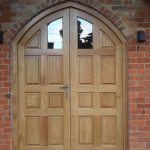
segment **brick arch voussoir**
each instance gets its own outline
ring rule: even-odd
[[[132,32],[131,34],[127,23],[126,21],[126,23],[122,20],[121,16],[120,16],[115,13],[109,8],[105,6],[104,5],[103,3],[98,0],[42,0],[39,4],[35,5],[29,10],[25,11],[23,15],[16,19],[11,28],[6,32],[5,37],[5,38],[7,42],[11,42],[13,39],[21,29],[24,26],[35,16],[46,9],[47,9],[56,5],[58,5],[62,3],[69,2],[79,3],[83,5],[93,9],[95,10],[112,22],[122,33],[126,39],[130,40],[132,37]]]

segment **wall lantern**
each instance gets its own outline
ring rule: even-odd
[[[145,32],[143,31],[137,31],[137,41],[138,43],[142,43],[146,41],[145,36]]]
[[[0,32],[0,43],[3,43],[3,32]]]

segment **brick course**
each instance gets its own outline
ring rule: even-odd
[[[86,5],[93,8],[98,11],[116,25],[128,41],[128,68],[129,66],[128,75],[128,81],[129,85],[128,89],[129,97],[129,150],[150,150],[150,1],[146,0],[74,0],[72,1]],[[12,112],[11,83],[12,85],[11,74],[12,73],[11,66],[11,59],[12,55],[11,42],[14,37],[21,28],[24,25],[35,15],[41,11],[65,0],[4,0],[0,0],[0,31],[3,31],[5,39],[3,44],[0,44],[0,150],[12,150]],[[140,29],[145,30],[146,36],[146,42],[140,44],[136,42],[136,32]]]

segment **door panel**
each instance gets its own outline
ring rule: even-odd
[[[109,56],[109,54],[106,56],[101,56],[101,64],[100,68],[102,69],[100,69],[101,75],[101,80],[102,84],[115,84],[116,82],[116,64],[115,59],[116,59],[114,55],[113,56]]]
[[[77,59],[80,59],[78,60],[79,66],[79,83],[82,84],[92,84],[93,80],[93,57],[91,56],[81,56]]]
[[[49,84],[62,84],[63,82],[63,56],[48,56],[48,80]]]
[[[40,56],[25,56],[25,71],[26,75],[25,76],[27,85],[28,84],[39,84],[39,80],[40,82],[39,77],[40,77],[39,74],[40,60]],[[33,69],[34,67],[34,72],[32,71]]]
[[[71,8],[67,8],[44,18],[28,31],[24,37],[25,45],[18,45],[18,61],[19,93],[19,150],[123,150],[122,114],[122,48],[119,41],[112,41],[117,38],[112,36],[115,34],[101,22],[97,19],[81,11]]]

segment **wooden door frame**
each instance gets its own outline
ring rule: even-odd
[[[123,67],[123,107],[123,115],[122,122],[123,120],[124,145],[124,150],[128,150],[128,60],[127,41],[123,35],[115,25],[113,24],[106,18],[98,12],[92,9],[77,3],[71,2],[67,2],[55,6],[45,10],[28,22],[20,31],[15,38],[12,43],[13,49],[13,59],[12,57],[13,65],[13,71],[12,75],[13,83],[12,91],[13,95],[13,111],[13,148],[14,150],[18,150],[19,146],[18,139],[21,137],[18,137],[18,105],[19,107],[18,100],[18,74],[17,76],[18,71],[17,69],[18,55],[17,50],[18,52],[18,46],[24,45],[25,41],[22,38],[29,29],[31,28],[37,23],[47,16],[52,14],[62,9],[68,8],[71,7],[85,12],[95,17],[102,22],[104,29],[105,30],[109,30],[114,33],[113,37],[114,36],[119,40],[121,45],[122,45],[123,61],[122,59]]]

